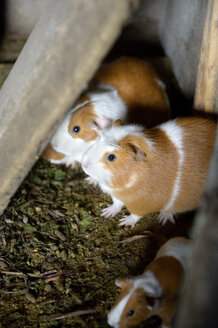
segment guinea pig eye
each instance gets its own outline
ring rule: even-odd
[[[78,126],[74,126],[72,130],[73,133],[79,133],[80,129],[80,127]]]
[[[110,154],[107,156],[107,160],[111,162],[112,162],[116,159],[116,155],[114,154]]]
[[[134,315],[135,311],[134,310],[130,310],[127,314],[127,317],[132,317]]]

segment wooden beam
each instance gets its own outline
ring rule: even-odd
[[[194,109],[212,113],[217,113],[218,109],[218,0],[208,0],[208,6],[207,13],[203,35],[200,59],[199,61],[197,78],[195,95],[194,104]]]
[[[213,328],[217,328],[218,281],[217,275],[218,271],[218,222],[217,218],[218,212],[218,204],[217,200],[218,186],[218,169],[217,165],[218,161],[218,133],[214,155],[212,159],[207,187],[201,207],[196,217],[192,234],[192,236],[195,240],[193,254],[191,258],[191,263],[190,276],[187,282],[186,289],[181,301],[175,325],[172,327],[181,328],[204,328],[208,327]]]
[[[187,283],[186,290],[182,298],[174,327],[179,328],[203,328],[208,327],[213,328],[217,328],[218,281],[217,277],[218,267],[218,222],[217,218],[218,212],[218,204],[217,200],[218,188],[218,132],[217,137],[214,154],[210,165],[208,181],[201,207],[196,216],[194,225],[191,237],[195,240],[193,252],[191,256],[191,263],[190,276]],[[194,109],[215,114],[217,113],[217,67],[218,41],[217,37],[218,19],[218,0],[209,0],[203,36],[201,52],[198,70],[196,91],[195,96]]]
[[[131,0],[50,0],[35,26],[13,68],[0,92],[0,151],[1,155],[0,168],[0,179],[1,183],[0,194],[0,213],[4,210],[11,198],[47,143],[61,119],[80,92],[85,83],[89,80],[121,31],[123,24],[129,15]]]
[[[165,52],[172,62],[173,70],[179,85],[183,93],[190,102],[191,106],[193,104],[198,64],[199,58],[205,19],[207,10],[207,0],[163,0],[164,5],[162,9],[162,20],[160,24],[160,35],[163,47]]]

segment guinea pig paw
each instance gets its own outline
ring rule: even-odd
[[[160,211],[160,212],[157,218],[158,221],[162,226],[166,224],[167,221],[169,221],[173,224],[177,223],[176,222],[174,218],[172,213],[165,213],[167,212]]]
[[[127,226],[131,226],[132,229],[139,220],[140,220],[140,216],[139,216],[132,214],[131,215],[125,216],[121,219],[120,220],[120,224],[118,225],[123,226],[121,225]]]
[[[86,180],[87,182],[95,187],[98,185],[97,179],[96,181],[94,178],[93,178],[89,176],[85,178],[85,182]]]
[[[117,206],[113,206],[115,205],[113,204],[105,208],[101,211],[101,215],[106,218],[113,217],[120,211],[120,207],[118,210]]]
[[[73,168],[75,165],[75,160],[70,157],[67,157],[67,156],[63,159],[63,163],[68,167],[69,167]]]

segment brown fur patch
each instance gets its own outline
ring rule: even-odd
[[[50,143],[49,143],[45,150],[43,152],[41,156],[43,159],[50,160],[61,160],[66,156],[62,153],[58,152],[55,150],[54,149]]]
[[[98,133],[90,127],[93,124],[96,117],[96,114],[94,113],[93,104],[89,103],[79,108],[74,112],[73,112],[69,123],[68,130],[72,137],[76,139],[76,138],[80,138],[88,142],[89,141],[94,140],[98,137]],[[79,133],[73,133],[72,131],[74,126],[78,126],[81,128],[80,129]],[[84,97],[83,99],[84,101],[89,99],[88,97]]]
[[[112,86],[117,89],[119,94],[124,101],[128,108],[128,121],[142,124],[149,128],[157,125],[169,119],[169,108],[164,91],[158,82],[158,77],[152,66],[147,62],[139,59],[128,57],[121,57],[109,64],[104,65],[100,68],[96,75],[93,79],[93,83],[104,83]]]

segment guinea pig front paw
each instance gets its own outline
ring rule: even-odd
[[[169,213],[162,211],[161,210],[157,218],[158,221],[162,226],[165,225],[167,221],[169,221],[173,224],[177,223],[176,222],[174,218],[172,213]]]
[[[63,164],[64,164],[68,167],[69,167],[73,168],[75,165],[75,160],[73,158],[66,156],[63,160]]]
[[[101,215],[106,218],[113,217],[121,210],[119,206],[119,208],[114,204],[112,204],[105,208],[101,211]]]
[[[138,221],[139,221],[141,217],[133,214],[130,215],[126,216],[125,216],[121,219],[120,220],[120,224],[119,224],[120,226],[124,225],[127,226],[131,226],[132,229]]]
[[[86,180],[87,182],[95,187],[98,185],[98,181],[93,178],[89,176],[85,178],[85,182]]]

